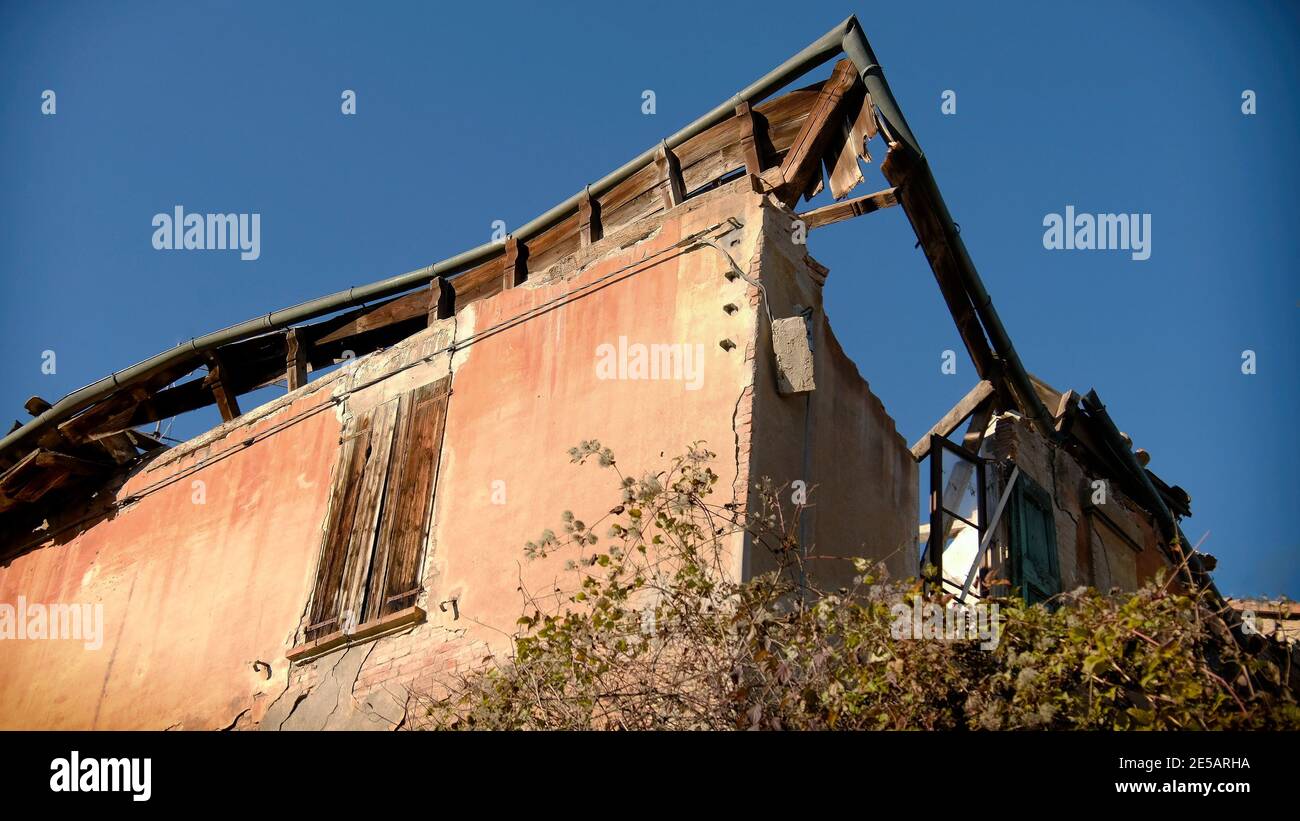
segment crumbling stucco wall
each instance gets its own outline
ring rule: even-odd
[[[337,444],[338,426],[328,404],[328,392],[314,383],[297,394],[249,413],[143,467],[118,492],[118,499],[141,496],[107,520],[90,523],[0,566],[0,603],[83,604],[102,606],[102,645],[92,648],[77,640],[17,639],[0,641],[0,728],[221,728],[256,719],[288,682],[286,655],[308,594]]]
[[[526,560],[522,546],[571,512],[595,522],[621,498],[616,472],[571,464],[567,449],[590,438],[612,448],[625,475],[659,471],[695,441],[716,452],[717,503],[747,500],[755,476],[806,480],[818,508],[807,535],[819,552],[884,557],[912,536],[916,470],[891,421],[833,339],[822,311],[816,264],[790,242],[787,214],[743,179],[631,225],[494,296],[471,303],[392,348],[362,358],[167,454],[126,484],[120,499],[169,476],[177,479],[66,543],[43,546],[0,568],[0,602],[17,597],[104,602],[107,627],[103,651],[87,651],[69,642],[0,642],[0,727],[341,729],[402,727],[413,695],[431,691],[449,670],[506,650],[528,594],[544,602],[563,598],[577,584],[564,551],[539,562]],[[451,390],[424,567],[423,621],[289,665],[285,654],[302,640],[342,432],[349,417],[450,374]],[[763,283],[775,312],[792,316],[795,303],[813,308],[815,390],[803,396],[779,395],[761,291],[734,268]],[[640,379],[627,369],[600,367],[639,344],[688,351],[698,369]],[[740,576],[762,568],[738,534],[726,545],[729,571]],[[206,484],[206,504],[190,501],[195,480]]]
[[[823,589],[833,590],[848,583],[855,574],[850,558],[861,557],[883,561],[895,579],[916,575],[915,535],[918,485],[916,464],[904,439],[898,434],[893,421],[836,339],[824,308],[821,283],[829,272],[809,256],[807,246],[796,242],[794,215],[773,199],[763,201],[764,230],[762,250],[750,275],[763,283],[773,320],[805,314],[810,327],[815,388],[805,393],[782,395],[766,313],[761,307],[749,354],[755,370],[752,439],[756,444],[750,455],[752,477],[769,477],[780,487],[800,480],[808,491],[801,531],[802,541],[813,559],[808,564],[810,581]],[[773,567],[773,559],[759,550],[752,555],[751,572],[762,572]],[[784,501],[792,503],[790,488]]]

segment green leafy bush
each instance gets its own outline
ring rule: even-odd
[[[565,557],[576,587],[548,608],[529,597],[510,656],[458,674],[443,690],[422,696],[423,727],[447,729],[1201,729],[1300,727],[1291,655],[1277,643],[1244,651],[1201,593],[1183,594],[1161,579],[1132,594],[1106,595],[1083,589],[1057,597],[1049,606],[1026,606],[1019,598],[997,599],[998,641],[898,638],[899,613],[911,607],[948,602],[928,598],[920,582],[886,579],[882,567],[858,559],[853,586],[837,591],[809,590],[797,535],[801,506],[780,505],[781,492],[767,483],[758,488],[759,510],[746,516],[740,504],[710,502],[718,477],[709,467],[715,455],[697,444],[662,472],[637,479],[622,474],[610,449],[586,441],[569,452],[575,463],[593,462],[618,476],[618,502],[601,520],[588,524],[565,512],[560,535],[548,530],[524,548],[529,558]],[[755,549],[772,551],[778,570],[740,583],[726,571],[742,530]]]

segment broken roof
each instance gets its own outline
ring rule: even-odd
[[[165,446],[136,428],[215,403],[226,421],[240,414],[238,396],[286,378],[291,390],[305,384],[307,372],[337,363],[347,350],[358,355],[392,345],[470,303],[516,285],[613,231],[742,175],[790,208],[823,189],[824,174],[836,203],[800,214],[810,229],[899,204],[905,210],[972,361],[997,407],[1017,411],[1055,442],[1070,434],[1046,407],[1038,385],[1024,369],[946,207],[924,155],[903,116],[857,19],[851,16],[804,49],[714,109],[504,238],[414,271],[304,302],[186,342],[72,393],[51,405],[35,397],[26,404],[33,417],[0,440],[0,527],[39,523],[42,508],[63,492],[79,493]],[[1186,504],[1169,509],[1170,488],[1116,449],[1109,438],[1109,419],[1094,392],[1083,402],[1089,419],[1097,419],[1113,465],[1125,470],[1138,496],[1152,509],[1168,539],[1178,532],[1172,513],[1187,515]],[[851,199],[843,199],[863,179],[857,160],[870,160],[865,144],[879,133],[889,145],[881,169],[892,188]],[[770,95],[842,53],[827,79],[770,99]]]

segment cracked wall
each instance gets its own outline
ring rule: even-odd
[[[806,313],[811,330],[815,388],[807,393],[783,395],[766,314],[759,309],[750,355],[754,370],[753,441],[763,444],[750,454],[752,476],[772,478],[778,486],[800,480],[808,490],[808,507],[803,514],[801,539],[809,553],[819,559],[808,564],[810,581],[827,591],[849,585],[856,572],[848,558],[861,557],[882,561],[895,579],[916,575],[915,543],[918,469],[905,440],[898,434],[894,421],[834,336],[822,297],[822,284],[830,272],[809,256],[807,245],[795,243],[794,214],[773,199],[764,201],[762,251],[755,256],[751,276],[762,281],[774,321]],[[759,553],[751,557],[753,573],[772,568],[773,558]],[[789,508],[791,499],[788,491],[783,501]]]
[[[0,568],[0,600],[103,601],[108,628],[103,651],[83,651],[66,643],[0,643],[0,726],[213,729],[389,729],[405,726],[413,697],[433,691],[448,672],[506,650],[527,596],[554,602],[575,587],[563,551],[545,560],[526,561],[522,545],[558,523],[563,510],[593,522],[620,499],[615,472],[571,464],[567,449],[590,438],[612,448],[624,473],[658,471],[695,441],[717,452],[718,502],[748,499],[754,477],[806,478],[817,506],[807,536],[820,552],[884,557],[908,572],[893,543],[910,543],[916,504],[915,465],[890,419],[829,332],[816,280],[826,272],[790,241],[789,213],[741,179],[620,230],[505,291],[471,303],[397,345],[346,365],[167,453],[126,482],[121,495],[149,492],[111,520],[95,523],[69,543],[42,547]],[[349,417],[451,373],[452,382],[423,576],[424,621],[290,665],[285,654],[301,640],[325,522],[341,429]],[[760,282],[782,317],[813,308],[815,391],[780,396]],[[637,344],[690,350],[702,372],[645,378],[634,368],[601,370],[602,351],[629,351]],[[764,569],[738,534],[726,546],[731,572],[742,576]],[[206,486],[205,504],[191,501],[195,480]],[[682,244],[697,235],[711,244]]]

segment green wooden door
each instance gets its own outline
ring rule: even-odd
[[[1018,477],[1013,491],[1009,513],[1010,549],[1014,584],[1029,603],[1041,602],[1060,592],[1060,580],[1055,523],[1051,496],[1022,471]]]

